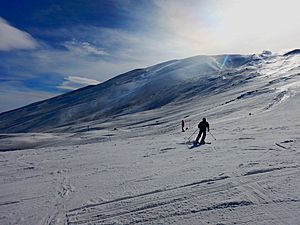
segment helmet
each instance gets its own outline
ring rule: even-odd
[[[206,122],[206,118],[203,118],[203,121]]]

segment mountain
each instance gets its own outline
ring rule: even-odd
[[[171,104],[179,106],[193,101],[197,104],[207,104],[203,101],[209,97],[207,96],[220,95],[226,93],[233,93],[225,98],[223,104],[236,98],[240,99],[275,91],[273,89],[266,86],[269,81],[275,83],[279,82],[281,78],[277,78],[274,80],[264,80],[263,85],[261,78],[255,79],[259,81],[254,85],[260,85],[259,88],[246,85],[255,82],[253,78],[263,77],[262,72],[264,68],[269,68],[270,63],[280,64],[285,58],[281,56],[274,56],[271,54],[262,54],[260,55],[228,55],[206,56],[197,56],[180,60],[173,60],[146,68],[138,69],[122,74],[103,83],[93,86],[89,86],[43,101],[39,102],[14,110],[0,114],[0,132],[4,133],[42,131],[55,131],[80,130],[78,124],[87,124],[92,121],[99,124],[109,121],[121,116],[166,107]]]

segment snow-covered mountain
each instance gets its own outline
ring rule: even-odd
[[[268,224],[299,224],[300,218],[300,113],[300,55],[295,53],[279,56],[266,51],[259,55],[199,56],[181,60],[175,60],[150,67],[125,73],[102,84],[85,88],[0,115],[0,190],[0,224],[51,224],[55,225],[98,224],[225,224],[263,225]],[[204,115],[210,124],[210,131],[205,140],[212,143],[198,146],[191,145],[197,134],[197,125]],[[180,126],[182,118],[187,128],[183,133]],[[22,131],[46,131],[40,132],[11,133]]]
[[[181,105],[192,101],[197,105],[205,100],[209,101],[208,96],[217,95],[227,93],[237,93],[228,96],[224,103],[235,98],[241,99],[269,92],[279,92],[273,88],[278,86],[277,82],[284,81],[291,78],[277,77],[273,80],[262,78],[267,76],[261,72],[272,69],[282,63],[290,60],[295,61],[294,59],[289,59],[289,55],[285,56],[273,56],[270,52],[265,52],[259,55],[230,55],[208,56],[197,56],[180,60],[173,60],[143,69],[137,69],[120,75],[112,79],[98,85],[87,87],[43,101],[32,104],[18,109],[0,114],[0,132],[9,132],[50,131],[60,127],[61,130],[69,129],[74,130],[76,126],[87,122],[94,121],[101,123],[112,120],[118,116],[133,113],[156,109],[172,104]],[[257,87],[249,88],[249,83],[257,85]],[[299,66],[292,64],[289,69],[293,69],[293,66]],[[280,94],[285,96],[284,91]]]

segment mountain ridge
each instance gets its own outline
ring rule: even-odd
[[[180,102],[185,103],[202,96],[217,94],[221,93],[235,86],[241,86],[255,78],[257,75],[258,65],[264,65],[265,59],[274,60],[274,56],[268,53],[268,56],[230,54],[232,55],[223,55],[207,56],[203,55],[191,57],[179,60],[171,60],[145,68],[141,68],[126,72],[97,85],[90,85],[74,91],[10,111],[6,112],[0,114],[0,132],[7,132],[49,131],[52,129],[73,124],[97,120],[99,123],[113,117],[149,110],[157,109],[172,103]]]

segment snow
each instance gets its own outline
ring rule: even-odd
[[[84,121],[59,127],[47,125],[48,129],[42,132],[8,133],[3,132],[0,136],[0,224],[66,224],[70,225],[83,224],[298,224],[300,220],[300,119],[299,108],[300,102],[299,71],[300,59],[298,55],[285,57],[272,55],[266,58],[239,64],[236,68],[229,65],[217,78],[215,74],[203,73],[201,78],[190,76],[189,79],[196,79],[197,83],[184,82],[186,92],[174,93],[177,97],[168,103],[143,111],[143,103],[135,105],[135,112],[130,114],[120,113],[110,118]],[[182,69],[180,60],[148,68],[148,74],[146,70],[134,72],[144,76],[133,76],[128,79],[137,90],[148,82],[156,84],[159,80],[169,76],[166,71],[171,71],[174,67]],[[212,133],[217,141],[208,133],[206,138],[211,144],[188,149],[187,140],[197,128],[197,123],[205,116],[210,124]],[[185,120],[188,130],[181,132],[181,119]],[[208,86],[204,85],[204,80],[212,79]],[[99,86],[84,89],[86,93],[92,89]],[[159,73],[154,74],[153,70],[161,69]],[[189,59],[189,68],[194,67]],[[60,102],[69,101],[60,97]],[[196,133],[189,140],[196,139]],[[227,76],[225,82],[221,76]],[[174,87],[172,91],[182,89]],[[132,83],[135,78],[139,83]],[[198,62],[197,57],[192,60]]]

